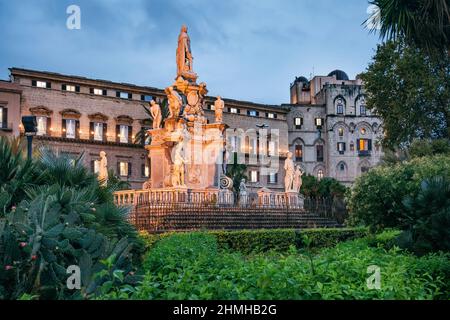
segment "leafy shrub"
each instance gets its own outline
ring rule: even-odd
[[[428,180],[424,180],[421,184],[420,191],[415,197],[409,196],[405,199],[403,203],[406,209],[406,215],[407,227],[404,237],[409,239],[405,243],[405,247],[419,254],[423,254],[428,252],[441,250],[446,251],[450,251],[450,177],[436,177]]]
[[[348,196],[348,205],[350,212],[350,217],[349,222],[354,225],[363,224],[369,226],[372,231],[381,230],[384,228],[406,228],[408,224],[407,219],[407,210],[403,201],[406,196],[416,197],[420,189],[421,180],[441,175],[450,176],[450,156],[441,155],[427,158],[417,158],[410,161],[389,166],[382,166],[374,168],[364,175],[358,178]]]
[[[310,175],[305,175],[303,178],[303,183],[300,192],[306,196],[314,198],[319,197],[335,197],[342,198],[345,193],[347,188],[342,184],[338,181],[332,178],[327,177],[319,180],[314,176]]]
[[[193,235],[185,234],[175,235],[161,240],[149,253],[148,257],[152,262],[145,265],[146,273],[141,285],[129,290],[129,294],[123,294],[124,287],[99,297],[104,300],[114,296],[125,299],[257,299],[265,300],[284,299],[449,299],[448,285],[449,281],[450,256],[443,254],[418,257],[403,252],[396,248],[389,250],[379,247],[368,247],[368,239],[361,239],[340,243],[336,247],[323,249],[312,257],[313,273],[310,258],[293,250],[283,254],[273,252],[248,256],[235,252],[217,251],[213,243],[214,236],[197,233]],[[367,267],[374,264],[381,268],[381,290],[370,290],[367,286]]]

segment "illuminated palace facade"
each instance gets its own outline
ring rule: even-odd
[[[146,139],[138,139],[140,133],[151,128],[147,114],[142,106],[153,100],[160,102],[166,97],[163,89],[32,70],[10,68],[10,81],[0,81],[0,135],[22,135],[21,116],[36,115],[38,130],[34,145],[48,145],[57,152],[77,157],[83,153],[85,165],[96,172],[100,151],[106,151],[109,165],[121,179],[128,181],[134,189],[142,188],[143,183],[150,179],[151,165],[145,149]],[[325,76],[316,76],[309,80],[304,77],[297,77],[290,87],[290,103],[277,105],[261,104],[224,98],[225,105],[223,121],[230,129],[256,130],[262,126],[267,127],[268,131],[279,130],[278,148],[280,156],[280,167],[277,174],[260,175],[262,163],[247,164],[248,187],[253,191],[264,187],[273,190],[284,191],[284,171],[282,164],[288,152],[292,152],[295,163],[300,165],[306,172],[319,178],[332,177],[349,186],[362,173],[379,163],[382,152],[379,142],[382,134],[382,121],[366,109],[363,84],[360,79],[350,80],[344,71],[336,70]],[[259,150],[258,141],[233,142],[235,148],[239,148],[248,157]],[[207,97],[204,112],[209,121],[214,122],[214,97]]]

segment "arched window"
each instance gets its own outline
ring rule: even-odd
[[[318,180],[319,180],[323,179],[324,175],[324,173],[323,169],[319,169],[317,172],[317,176]]]
[[[345,171],[345,164],[343,163],[342,162],[339,166],[339,170],[341,171]]]
[[[345,111],[345,102],[343,98],[337,98],[336,101],[336,113],[339,115],[343,115]]]
[[[304,161],[303,160],[303,146],[300,144],[296,144],[295,147],[295,152],[294,157],[295,155],[295,161],[300,162]]]
[[[341,127],[339,127],[338,131],[339,137],[343,137],[344,133],[344,129]]]

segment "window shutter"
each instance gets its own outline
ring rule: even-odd
[[[94,88],[90,88],[90,94],[94,94]]]
[[[141,165],[141,173],[142,177],[145,177],[145,163]]]
[[[337,151],[341,151],[339,149],[339,145],[340,143],[338,141],[337,146]]]
[[[145,101],[145,95],[141,95],[141,101]]]
[[[120,91],[116,91],[116,97],[119,98],[120,98]]]
[[[107,95],[107,90],[102,90],[102,95],[105,96]]]
[[[247,115],[250,116],[250,110],[247,110]]]
[[[299,118],[302,119],[300,121],[301,125],[303,125],[303,121],[304,121],[303,117]]]
[[[274,113],[274,119],[277,119],[277,113]]]
[[[107,125],[105,122],[103,125],[103,136],[102,138],[103,142],[107,142]]]
[[[265,114],[266,119],[267,117],[268,119],[269,114],[267,111]]]
[[[128,143],[133,143],[132,138],[132,126],[128,126]]]
[[[356,142],[357,147],[357,151],[360,151],[360,139],[357,139]]]
[[[132,93],[128,93],[128,99],[130,99],[131,101],[132,97]]]
[[[50,89],[51,87],[51,82],[46,82],[46,88]]]
[[[121,161],[117,162],[117,176],[121,177],[120,176],[120,162]]]
[[[343,151],[346,151],[346,143],[343,143]]]
[[[46,134],[49,136],[51,136],[51,129],[50,131],[51,125],[51,118],[49,117],[47,117],[47,127]]]
[[[91,172],[94,173],[95,169],[95,160],[91,160],[91,164],[90,162],[91,166]]]
[[[370,139],[368,139],[368,151],[372,151],[372,140]]]
[[[89,139],[92,140],[94,139],[94,124],[95,123],[91,122],[89,124]]]
[[[66,119],[63,119],[62,122],[62,134],[63,138],[66,138]]]
[[[240,114],[241,112],[241,110],[239,109],[237,109],[237,113]]]
[[[259,116],[259,111],[256,111],[256,116]]]
[[[257,182],[261,181],[260,180],[260,172],[258,169],[257,174]]]
[[[65,91],[67,90],[67,88],[66,84],[62,84],[62,90]]]
[[[75,86],[75,91],[79,93],[80,91],[80,86]]]
[[[132,163],[130,162],[128,162],[128,176],[129,178],[132,174]]]
[[[37,85],[37,81],[36,80],[32,80],[32,86],[36,87]]]
[[[120,135],[120,125],[116,125],[116,131],[115,140],[117,143],[120,142],[119,133]]]
[[[80,121],[78,120],[76,120],[76,130],[75,135],[76,139],[80,139],[80,132],[79,134],[80,128]]]

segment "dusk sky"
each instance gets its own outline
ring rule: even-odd
[[[206,82],[211,95],[221,95],[228,98],[271,104],[289,103],[289,84],[298,76],[325,75],[334,69],[343,69],[352,79],[359,73],[365,70],[379,41],[378,36],[370,33],[362,24],[367,17],[368,2],[364,0],[231,0],[224,1],[210,0],[126,0],[24,0],[18,1],[0,0],[0,79],[7,79],[9,74],[8,67],[19,67],[163,88],[173,83],[176,71],[175,55],[178,34],[182,23],[188,26],[194,60],[194,69],[199,76],[199,81]],[[69,30],[66,26],[67,15],[66,8],[73,3],[81,8],[81,30]]]

